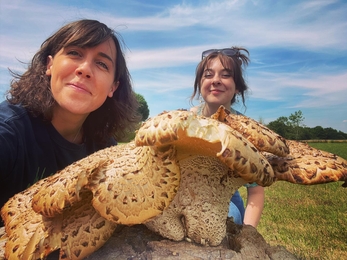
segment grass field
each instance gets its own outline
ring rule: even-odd
[[[258,229],[265,239],[271,245],[283,245],[291,252],[301,259],[347,259],[347,188],[341,187],[342,182],[308,186],[298,185],[285,182],[278,182],[265,189],[266,198],[263,214]],[[313,147],[333,153],[347,159],[347,143],[308,143]],[[243,197],[245,198],[246,191],[244,187],[240,191]]]

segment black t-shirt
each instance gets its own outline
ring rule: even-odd
[[[0,209],[8,199],[17,193],[24,190],[38,180],[53,174],[74,162],[81,159],[94,152],[103,148],[116,144],[115,139],[110,139],[108,144],[101,146],[93,143],[92,148],[87,148],[85,144],[73,144],[62,137],[56,130],[51,123],[43,122],[42,118],[30,116],[22,106],[9,104],[6,100],[0,104]]]

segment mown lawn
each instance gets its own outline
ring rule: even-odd
[[[266,199],[265,205],[261,221],[258,227],[258,230],[269,244],[274,245],[283,245],[291,252],[302,259],[347,259],[347,188],[341,187],[342,182],[308,186],[298,185],[285,182],[278,182],[265,189]],[[313,147],[333,153],[347,159],[347,143],[308,143]],[[240,192],[245,199],[246,190],[243,187]]]

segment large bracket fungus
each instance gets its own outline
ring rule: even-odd
[[[187,111],[177,111],[165,112],[146,121],[138,131],[133,142],[101,150],[67,167],[54,175],[40,181],[24,191],[15,195],[2,207],[1,214],[4,221],[7,241],[3,247],[5,259],[42,259],[52,252],[60,248],[60,259],[82,259],[100,248],[109,238],[118,225],[131,225],[143,223],[166,238],[178,241],[184,239],[201,244],[214,246],[219,244],[226,235],[226,223],[229,200],[234,192],[245,183],[255,182],[262,186],[268,186],[279,180],[300,184],[316,184],[337,181],[347,181],[347,161],[335,155],[312,148],[305,144],[286,140],[262,125],[247,117],[229,114],[222,106],[212,118],[197,116]]]

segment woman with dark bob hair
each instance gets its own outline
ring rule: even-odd
[[[26,71],[22,75],[12,72],[13,78],[7,97],[0,105],[0,208],[13,195],[23,190],[39,179],[46,177],[64,168],[68,165],[99,150],[116,144],[116,140],[124,136],[127,132],[132,131],[139,120],[137,113],[138,104],[132,88],[130,77],[120,43],[115,32],[104,24],[94,20],[80,20],[66,24],[44,42],[39,50],[34,56]]]
[[[245,94],[248,88],[243,75],[243,69],[249,64],[249,53],[247,49],[240,47],[232,47],[223,49],[213,49],[207,50],[202,53],[202,59],[196,69],[196,74],[193,93],[191,97],[191,103],[195,96],[201,100],[201,104],[190,109],[194,113],[208,117],[217,112],[218,108],[222,105],[233,114],[241,114],[231,106],[237,101],[236,96],[241,96],[243,105],[245,106]],[[246,184],[247,190],[247,205],[244,209],[244,204],[239,192],[237,190],[231,199],[229,206],[229,211],[228,216],[233,218],[234,222],[238,224],[248,224],[257,227],[263,210],[265,193],[263,187],[259,186],[255,183],[250,184]]]
[[[233,80],[235,84],[235,90],[230,100],[226,100],[225,107],[229,108],[235,103],[237,95],[241,97],[243,105],[245,106],[245,94],[248,90],[248,87],[244,79],[243,74],[242,66],[246,67],[250,60],[248,56],[249,54],[248,50],[244,48],[238,47],[233,47],[220,50],[215,49],[211,49],[203,52],[201,61],[198,65],[196,69],[196,74],[193,93],[190,100],[191,100],[191,103],[196,96],[198,99],[203,98],[201,91],[202,80],[206,77],[206,71],[212,59],[213,60],[218,59],[225,70],[230,73],[230,76]],[[212,102],[211,105],[219,106],[215,109],[216,112],[219,107],[221,102]]]

